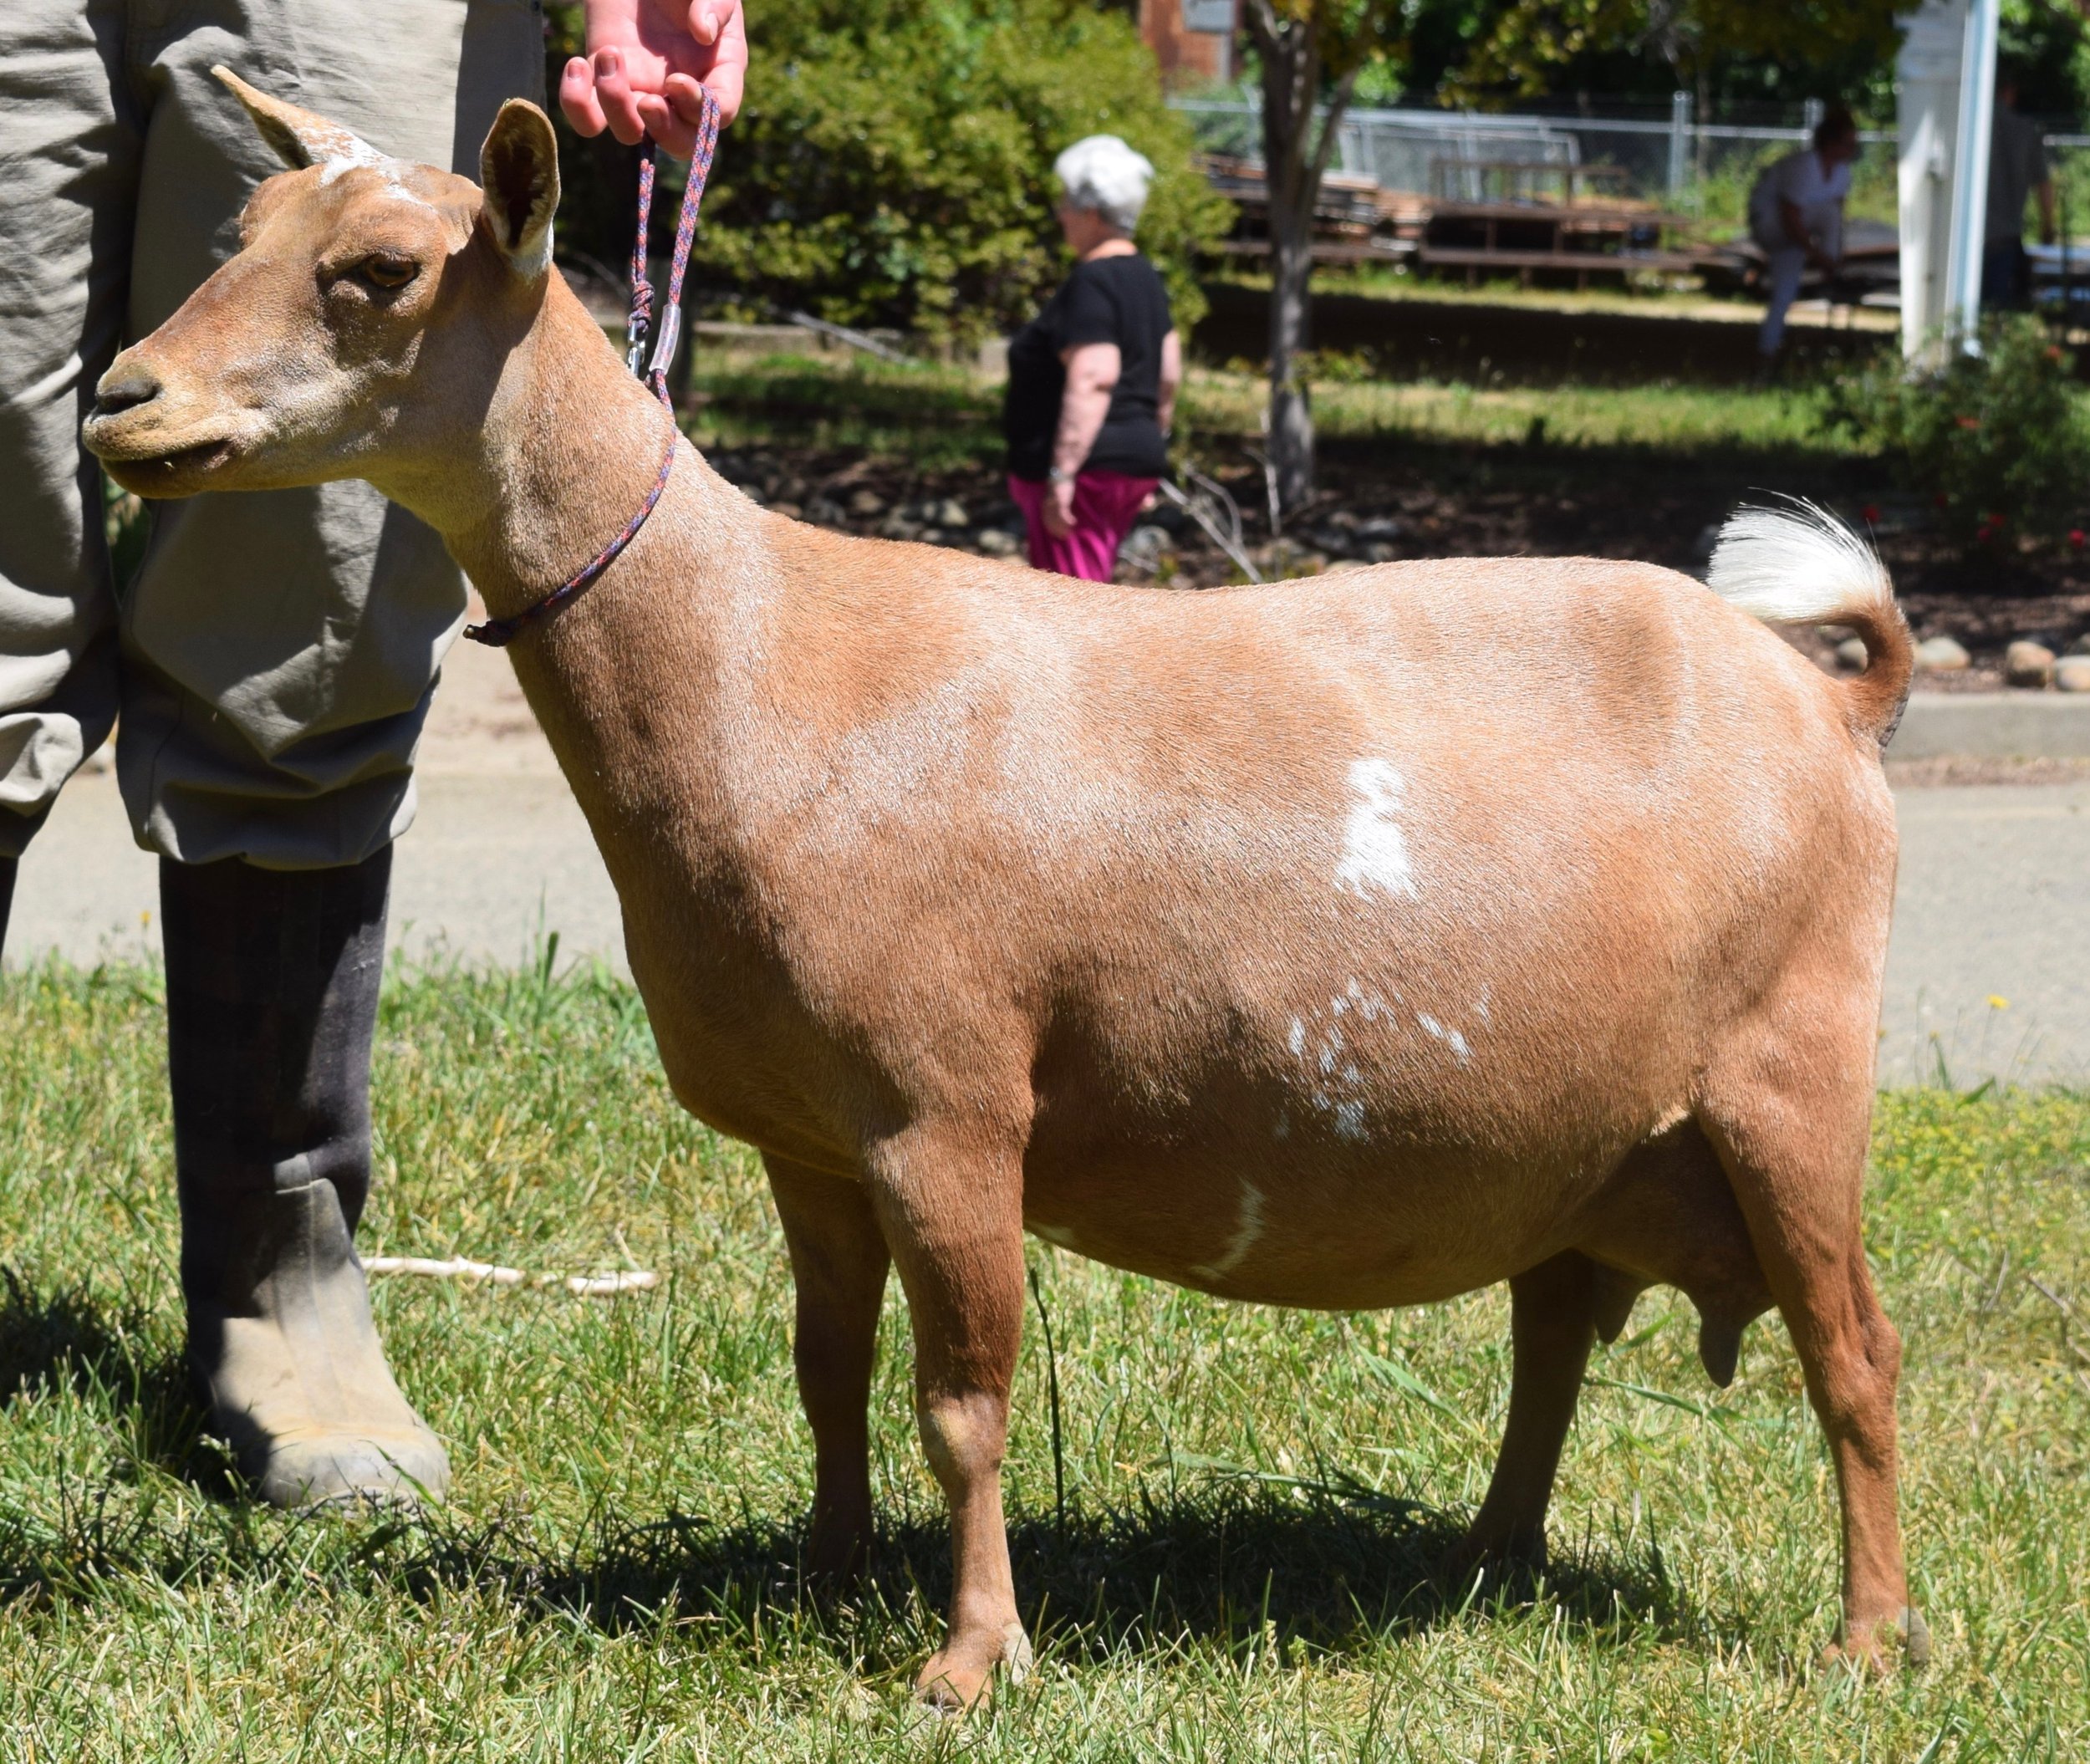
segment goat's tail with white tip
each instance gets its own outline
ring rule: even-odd
[[[1885,745],[1899,718],[1913,673],[1913,643],[1884,566],[1872,547],[1833,516],[1809,502],[1795,498],[1788,508],[1740,508],[1723,525],[1710,563],[1708,584],[1736,608],[1768,624],[1830,624],[1852,628],[1864,643],[1868,660],[1862,674],[1846,685],[1853,727]]]

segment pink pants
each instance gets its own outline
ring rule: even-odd
[[[1102,471],[1081,472],[1076,477],[1073,504],[1073,526],[1066,538],[1055,538],[1045,528],[1041,512],[1049,486],[1011,476],[1007,483],[1026,521],[1028,559],[1033,567],[1087,580],[1106,582],[1112,580],[1119,548],[1159,480]]]

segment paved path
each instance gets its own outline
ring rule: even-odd
[[[1945,1072],[1960,1084],[1991,1075],[2090,1080],[2090,781],[2061,784],[1907,788],[1899,793],[1904,855],[1881,1042],[1881,1078],[1900,1083]],[[559,932],[561,956],[596,954],[623,967],[618,905],[582,819],[516,694],[504,660],[461,646],[424,751],[421,820],[397,849],[392,941],[410,957],[512,963],[528,958],[543,931]],[[155,865],[132,845],[109,772],[76,778],[23,861],[7,955],[18,963],[54,947],[76,961],[145,952],[155,945]]]

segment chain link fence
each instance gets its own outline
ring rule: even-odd
[[[1784,124],[1700,123],[1694,118],[1689,94],[1679,93],[1665,115],[1609,106],[1569,115],[1364,109],[1349,111],[1340,126],[1335,170],[1373,179],[1384,188],[1442,199],[1478,201],[1487,194],[1486,168],[1523,165],[1577,169],[1584,186],[1654,205],[1695,222],[1710,237],[1743,228],[1749,190],[1765,166],[1807,144],[1821,112],[1817,103]],[[1205,150],[1257,161],[1261,152],[1259,109],[1254,102],[1234,99],[1176,99]],[[1894,226],[1897,204],[1897,137],[1892,130],[1866,130],[1847,212],[1854,218]],[[2047,140],[2068,227],[2090,234],[2090,135],[2055,132]]]

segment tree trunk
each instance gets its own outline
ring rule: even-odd
[[[1246,8],[1247,28],[1261,58],[1264,159],[1272,268],[1270,317],[1270,400],[1267,443],[1281,509],[1294,510],[1311,497],[1313,484],[1314,437],[1308,390],[1299,375],[1299,358],[1309,346],[1313,220],[1319,189],[1356,75],[1346,74],[1331,95],[1327,114],[1317,132],[1313,110],[1322,86],[1323,64],[1314,19],[1281,17],[1268,0],[1251,0]]]
[[[1270,299],[1269,364],[1270,392],[1267,444],[1274,472],[1278,505],[1287,512],[1299,507],[1313,492],[1314,435],[1308,389],[1298,372],[1299,359],[1310,345],[1309,280],[1312,268],[1310,210],[1307,226],[1279,232],[1272,205],[1272,283]]]

